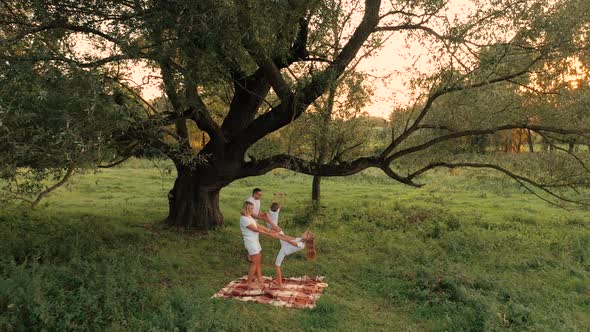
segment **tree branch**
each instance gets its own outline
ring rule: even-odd
[[[401,183],[415,187],[420,187],[424,185],[422,184],[418,184],[412,181],[412,179],[408,177],[403,177],[396,173],[391,169],[389,165],[385,164],[384,163],[381,167],[381,168],[385,174],[389,176],[391,178]]]
[[[132,155],[129,155],[115,162],[110,163],[105,165],[98,165],[98,168],[110,168],[118,165],[124,162],[132,157]]]
[[[212,141],[218,141],[221,143],[225,143],[225,138],[220,126],[212,118],[209,111],[198,92],[196,84],[191,80],[187,78],[185,81],[185,96],[189,104],[189,112],[190,116],[195,122],[200,129],[207,133]]]
[[[533,131],[535,132],[544,138],[547,143],[554,148],[558,150],[562,151],[566,153],[575,159],[584,169],[584,170],[590,174],[590,169],[583,160],[582,160],[576,155],[572,152],[567,149],[565,149],[554,144],[548,139],[549,137],[541,132],[542,131]]]
[[[288,124],[300,116],[309,105],[316,99],[323,94],[332,82],[339,77],[354,58],[360,49],[373,31],[379,20],[379,10],[381,1],[377,0],[365,0],[365,9],[363,18],[351,37],[333,62],[322,71],[313,75],[309,81],[303,85],[298,87],[292,98],[285,99],[281,103],[270,111],[260,116],[241,132],[234,143],[236,148],[244,151],[250,146],[268,134]]]
[[[62,179],[61,180],[50,187],[49,187],[40,193],[35,200],[31,202],[31,207],[34,208],[41,200],[44,197],[54,190],[58,188],[67,182],[67,181],[71,176],[72,175],[75,168],[74,164],[70,164],[67,169],[66,173]]]
[[[389,146],[385,148],[380,157],[385,157],[414,132],[418,129],[420,124],[426,115],[430,110],[435,100],[442,96],[453,92],[464,91],[481,87],[509,80],[528,73],[531,67],[543,58],[544,53],[532,60],[524,69],[517,72],[497,78],[476,83],[464,86],[465,85],[459,85],[443,88],[431,94],[430,95],[420,113],[412,125],[391,142]]]
[[[299,20],[299,24],[297,36],[289,51],[289,58],[284,61],[279,58],[274,60],[274,61],[278,68],[285,68],[297,61],[314,61],[309,59],[309,54],[307,50],[307,44],[309,28],[309,21],[302,16]]]
[[[24,56],[16,58],[17,57],[4,56],[0,55],[0,59],[11,61],[29,61],[33,62],[50,61],[55,61],[72,64],[77,66],[81,68],[96,68],[117,61],[133,59],[137,59],[137,57],[131,57],[127,55],[120,54],[118,55],[114,55],[102,58],[95,61],[87,62],[83,62],[73,59],[61,56],[38,56],[24,57]]]
[[[566,134],[574,134],[583,135],[588,131],[580,130],[566,129],[551,127],[532,125],[525,124],[517,125],[512,124],[510,125],[505,125],[492,128],[460,131],[453,132],[430,140],[422,144],[401,150],[391,155],[384,160],[389,163],[402,156],[419,151],[424,150],[436,144],[453,139],[468,136],[490,134],[503,130],[518,129],[529,129],[535,131],[542,131]]]
[[[251,176],[256,176],[264,174],[276,168],[283,168],[309,175],[326,176],[345,176],[355,174],[370,167],[381,167],[381,160],[374,157],[367,157],[359,158],[353,161],[339,164],[320,164],[304,160],[300,158],[284,154],[280,154],[269,158],[247,162],[244,163],[241,171],[240,178]]]
[[[239,72],[234,73],[233,83],[235,91],[229,107],[229,112],[222,123],[221,128],[227,140],[229,140],[238,133],[252,123],[257,112],[265,97],[270,90],[270,85],[266,79],[262,69],[259,69],[251,75],[246,76]]]
[[[277,64],[266,56],[262,46],[258,41],[254,32],[254,28],[250,16],[250,10],[247,5],[246,1],[240,1],[236,0],[236,4],[238,8],[239,16],[243,25],[245,25],[248,33],[243,34],[242,41],[246,50],[254,60],[262,71],[274,90],[282,101],[285,101],[291,98],[293,93],[283,77]]]
[[[459,168],[463,167],[478,168],[487,168],[496,170],[507,175],[522,185],[525,182],[545,192],[551,196],[560,200],[567,202],[589,206],[590,204],[585,202],[572,200],[557,194],[550,190],[553,186],[539,183],[527,177],[520,175],[514,173],[498,165],[493,164],[473,163],[456,163],[439,162],[435,163],[432,163],[419,170],[412,173],[403,179],[411,180],[417,176],[429,170],[440,167],[451,168]],[[549,203],[549,201],[541,197],[533,192],[534,195]],[[528,191],[532,192],[533,191],[525,186]]]

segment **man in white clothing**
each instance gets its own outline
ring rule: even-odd
[[[253,204],[254,206],[253,212],[251,215],[253,218],[265,221],[269,220],[268,219],[268,215],[267,217],[266,213],[261,213],[260,210],[261,201],[260,200],[262,196],[262,190],[259,188],[254,188],[252,192],[252,195],[245,200]]]

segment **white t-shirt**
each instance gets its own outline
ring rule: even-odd
[[[270,210],[267,212],[270,219],[274,224],[278,226],[278,221],[279,217],[280,209],[277,209],[277,211],[274,211]],[[272,228],[270,224],[268,222],[267,225],[270,228]]]
[[[261,201],[260,200],[256,200],[254,197],[250,196],[245,201],[252,203],[254,206],[254,208],[252,214],[257,215],[258,217],[260,210],[260,205]]]
[[[244,243],[248,243],[247,242],[251,243],[258,242],[259,240],[259,233],[252,230],[248,228],[248,225],[253,224],[257,227],[257,224],[253,217],[247,217],[242,215],[241,217],[240,215],[240,228],[244,239]]]
[[[277,266],[281,266],[282,262],[286,256],[298,251],[299,251],[305,248],[305,245],[301,238],[295,238],[295,242],[297,243],[297,246],[294,246],[290,243],[286,241],[280,240],[281,244],[281,249],[278,254],[276,258],[275,265]]]

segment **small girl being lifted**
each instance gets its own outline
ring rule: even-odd
[[[279,287],[283,286],[282,280],[281,265],[285,257],[286,256],[301,250],[307,247],[307,258],[310,260],[314,260],[316,256],[315,248],[314,243],[314,234],[309,231],[305,231],[300,237],[296,238],[285,235],[281,232],[278,237],[281,243],[281,248],[276,258],[275,264],[276,276],[274,283]]]

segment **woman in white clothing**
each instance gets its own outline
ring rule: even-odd
[[[254,276],[256,273],[258,286],[263,289],[264,287],[261,270],[261,248],[259,240],[259,233],[265,234],[274,238],[278,238],[278,234],[261,225],[258,224],[251,215],[254,207],[252,203],[245,201],[241,210],[240,227],[243,237],[245,246],[251,259],[251,263],[249,269],[247,282],[248,286],[253,287]]]

